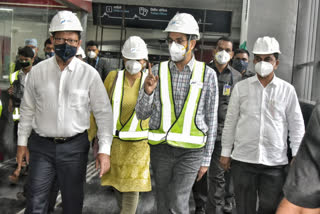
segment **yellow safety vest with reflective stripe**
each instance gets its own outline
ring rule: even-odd
[[[12,112],[13,119],[14,121],[18,121],[20,118],[20,109],[17,107],[15,107],[13,113]],[[10,79],[10,84],[12,85],[15,80],[19,80],[18,79],[19,70],[17,71],[16,71],[10,74],[9,81]]]
[[[142,120],[137,120],[135,109],[133,112],[129,120],[123,125],[122,125],[120,121],[121,115],[121,111],[123,99],[123,92],[124,88],[125,74],[124,70],[119,70],[114,90],[112,97],[113,117],[113,136],[120,139],[125,140],[137,141],[139,140],[148,139],[148,129],[142,129],[142,123],[141,125]],[[147,72],[142,72],[142,75],[140,79],[140,88],[141,88],[147,75]]]
[[[150,129],[148,139],[150,144],[154,145],[165,142],[176,147],[189,148],[200,148],[205,145],[207,137],[197,126],[195,120],[204,80],[205,67],[205,63],[197,61],[195,61],[191,79],[189,91],[182,110],[178,118],[176,118],[174,104],[172,87],[171,82],[171,75],[169,69],[169,63],[167,61],[161,63],[159,67],[160,90],[161,110],[161,121],[159,129],[155,130]]]
[[[1,118],[2,110],[2,103],[0,99],[0,116]]]
[[[15,80],[19,80],[18,79],[19,70],[11,73],[10,72],[10,77],[9,78],[11,86]]]

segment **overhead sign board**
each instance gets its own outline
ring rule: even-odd
[[[210,10],[191,9],[181,8],[154,7],[150,6],[121,5],[107,4],[93,3],[93,20],[95,25],[114,25],[121,26],[124,17],[125,27],[139,28],[154,29],[159,29],[164,30],[172,17],[177,13],[188,13],[194,16],[199,25],[200,31],[222,33],[230,33],[231,31],[232,11]]]

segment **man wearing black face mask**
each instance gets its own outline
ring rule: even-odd
[[[237,49],[234,53],[233,61],[232,63],[232,67],[240,72],[242,76],[242,79],[246,79],[247,78],[255,75],[256,74],[248,70],[249,59],[250,55],[248,51],[244,49]]]
[[[50,58],[50,57],[54,56],[54,47],[49,37],[45,42],[44,45],[44,50],[46,59]]]
[[[32,67],[32,64],[34,60],[34,53],[30,47],[26,46],[23,48],[19,49],[18,53],[19,57],[18,61],[22,68],[19,70],[15,72],[10,75],[10,81],[11,85],[9,89],[8,90],[8,94],[10,95],[8,107],[8,111],[13,114],[13,119],[15,123],[14,126],[15,137],[15,141],[16,141],[18,122],[19,122],[20,114],[19,115],[20,110],[19,109],[24,90],[25,84],[27,77],[27,76],[30,71]],[[21,173],[21,167],[18,167],[14,172],[13,174],[9,176],[9,182],[15,184],[19,181],[19,177]],[[24,161],[23,165],[24,165],[22,172],[25,171],[26,167],[26,163]]]
[[[83,30],[80,22],[76,15],[69,11],[59,11],[53,18],[50,25],[51,41],[54,45],[55,56],[43,61],[33,68],[28,77],[28,81],[21,105],[21,121],[19,127],[17,157],[18,166],[21,166],[22,160],[25,156],[30,166],[28,177],[26,213],[46,213],[49,199],[49,193],[54,181],[58,182],[62,197],[63,213],[74,214],[82,213],[84,193],[83,185],[85,181],[86,169],[90,144],[88,140],[87,130],[89,127],[90,111],[92,111],[98,126],[99,150],[96,160],[96,165],[100,170],[100,177],[110,169],[110,149],[112,141],[112,109],[105,89],[96,70],[86,63],[75,57],[77,50],[81,44],[80,34]],[[27,152],[29,148],[30,158]]]

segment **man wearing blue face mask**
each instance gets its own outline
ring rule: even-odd
[[[149,73],[140,92],[135,110],[138,119],[145,119],[150,117],[149,125],[150,129],[148,136],[151,150],[151,164],[154,174],[156,188],[157,214],[182,213],[189,213],[189,197],[195,180],[200,180],[207,170],[210,162],[216,136],[218,97],[218,90],[217,79],[215,71],[201,62],[195,59],[193,51],[196,45],[196,41],[200,39],[199,27],[197,22],[192,15],[184,13],[177,13],[170,21],[164,32],[168,33],[167,38],[171,60],[159,63],[161,65],[155,65]]]
[[[77,50],[81,44],[81,34],[83,30],[80,22],[76,15],[69,11],[59,11],[53,18],[50,25],[51,40],[54,45],[55,55],[33,67],[29,74],[20,109],[21,115],[18,132],[18,142],[17,157],[18,167],[21,166],[24,157],[30,166],[28,177],[26,213],[46,213],[49,199],[49,193],[54,181],[58,182],[62,197],[63,213],[72,214],[82,213],[84,193],[83,187],[85,180],[88,153],[90,145],[87,132],[90,122],[90,112],[93,112],[98,128],[97,136],[99,137],[99,151],[96,160],[96,167],[100,169],[100,177],[110,169],[110,149],[112,141],[112,111],[107,94],[96,70],[86,63],[75,57]]]
[[[282,197],[282,188],[285,178],[285,167],[288,163],[287,150],[287,137],[289,132],[290,147],[294,157],[297,152],[304,134],[304,123],[298,99],[294,87],[288,83],[276,77],[274,72],[277,68],[279,64],[279,59],[280,49],[278,41],[272,37],[265,36],[258,38],[253,47],[254,59],[254,67],[257,74],[236,84],[230,99],[229,105],[222,135],[222,149],[220,161],[225,170],[229,170],[232,157],[231,173],[234,179],[235,194],[237,214],[256,214],[256,210],[257,198],[259,198],[258,213],[263,214],[274,214]]]
[[[235,49],[232,65],[232,67],[241,73],[242,77],[242,79],[246,79],[247,78],[255,75],[256,74],[248,70],[249,59],[250,55],[248,51],[244,49],[237,49],[236,51]]]

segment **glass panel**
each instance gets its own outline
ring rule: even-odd
[[[13,9],[1,8],[0,9],[0,60],[0,80],[5,78],[5,80],[9,78],[9,70],[11,59],[10,55],[11,51],[11,37],[13,18]]]

